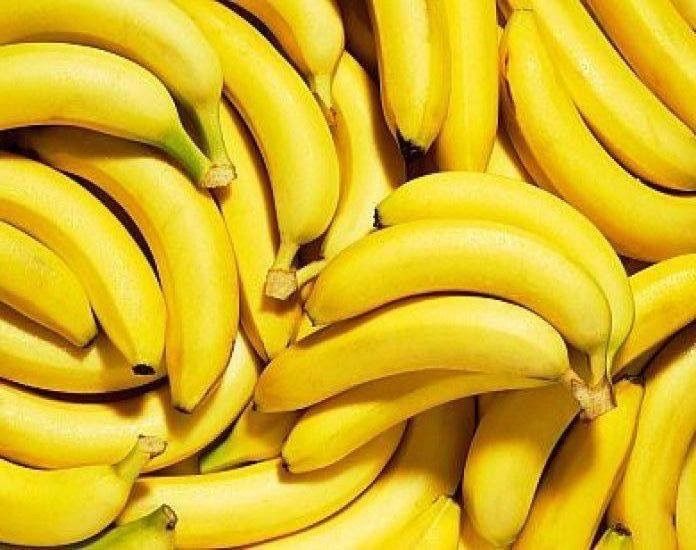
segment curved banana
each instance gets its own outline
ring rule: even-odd
[[[460,532],[458,546],[457,545],[458,550],[494,550],[497,548],[492,545],[478,533],[474,527],[472,522],[467,513],[466,508],[462,510],[460,517]]]
[[[696,127],[696,107],[692,94],[696,88],[696,35],[679,13],[671,0],[625,0],[621,5],[603,0],[588,0],[588,6],[608,36],[647,87],[685,123],[694,131]]]
[[[117,522],[121,523],[133,520],[150,512],[162,502],[166,502],[176,510],[179,520],[175,534],[175,546],[180,547],[214,548],[245,545],[297,531],[330,516],[351,502],[370,485],[386,465],[398,444],[404,429],[403,424],[393,428],[355,452],[340,463],[321,471],[298,475],[287,472],[279,458],[224,472],[192,476],[142,477],[135,485],[132,497]]]
[[[694,547],[693,546],[696,541],[696,438],[692,442],[691,447],[683,466],[678,487],[676,509],[676,528],[679,547],[687,550]]]
[[[355,501],[335,515],[305,530],[261,545],[262,550],[312,550],[330,545],[339,548],[361,548],[373,550],[384,548],[384,541],[399,533],[413,516],[439,496],[453,494],[460,477],[464,454],[474,432],[475,422],[473,399],[464,399],[433,408],[414,417],[407,427],[400,445],[391,461],[372,485]]]
[[[690,442],[696,432],[696,408],[692,398],[696,388],[696,325],[690,325],[677,335],[660,353],[647,370],[645,395],[641,409],[635,441],[627,463],[625,474],[611,502],[607,517],[610,525],[619,523],[629,531],[637,548],[672,549],[677,547],[677,536],[673,521],[675,513],[679,476],[688,452]]]
[[[444,0],[398,0],[387,2],[376,0],[367,0],[377,51],[381,97],[384,115],[392,133],[396,138],[403,155],[408,159],[421,156],[427,152],[441,128],[447,113],[450,91],[450,63],[446,22],[447,14]]]
[[[460,370],[484,374],[498,374],[550,379],[558,377],[568,366],[566,346],[558,333],[537,315],[517,305],[485,297],[452,295],[423,297],[397,302],[365,316],[327,327],[294,344],[270,363],[261,375],[255,391],[255,403],[260,410],[271,412],[300,409],[319,402],[357,385],[397,374],[434,368]]]
[[[630,172],[655,184],[672,189],[691,190],[696,189],[696,135],[647,89],[627,65],[587,12],[582,3],[575,0],[501,0],[500,4],[507,13],[512,9],[534,11],[528,18],[534,19],[567,91],[594,134]],[[571,136],[553,131],[555,125],[551,124],[546,128],[555,141],[580,155],[582,150]],[[546,109],[542,121],[546,123],[558,115]],[[548,90],[540,91],[536,100],[545,104]],[[545,84],[535,79],[536,87],[545,88]],[[596,175],[595,182],[606,179]],[[549,148],[546,154],[551,157],[553,149]],[[594,166],[594,162],[587,160],[587,166]]]
[[[241,411],[249,400],[257,377],[257,360],[242,334],[237,337],[229,364],[216,390],[191,414],[178,412],[172,407],[168,388],[161,386],[138,396],[102,402],[80,402],[35,393],[0,381],[0,455],[15,462],[39,468],[60,468],[115,461],[126,452],[134,437],[141,433],[155,434],[168,441],[167,450],[148,464],[144,471],[151,471],[172,465],[194,454],[218,437]]]
[[[498,36],[495,0],[444,0],[445,24],[448,37],[451,88],[446,116],[434,145],[435,161],[439,170],[464,170],[483,171],[487,166],[495,138],[498,121],[498,67],[497,62]]]
[[[493,175],[505,177],[528,183],[534,183],[534,181],[525,168],[508,135],[503,122],[501,122],[498,128],[485,172]]]
[[[25,233],[8,224],[0,222],[0,265],[4,266],[0,272],[0,301],[6,304],[37,323],[61,336],[76,346],[85,346],[96,337],[97,329],[87,295],[75,275],[55,253]]]
[[[592,368],[593,385],[599,384],[606,376],[606,355],[611,322],[611,316],[606,297],[588,273],[545,240],[530,232],[513,226],[479,220],[419,220],[387,228],[367,236],[338,254],[325,268],[315,282],[312,293],[305,305],[306,312],[315,323],[325,324],[355,316],[397,299],[416,294],[456,290],[489,294],[522,304],[548,320],[571,344],[589,355]]]
[[[326,230],[335,212],[339,190],[339,173],[337,156],[328,126],[319,106],[301,78],[294,69],[256,29],[241,17],[213,0],[171,0],[193,19],[213,45],[222,63],[225,92],[249,126],[263,155],[271,182],[279,230],[280,245],[268,276],[266,292],[269,296],[285,299],[295,290],[295,278],[291,265],[300,246],[317,238]]]
[[[0,43],[27,42],[66,42],[99,48],[116,53],[137,63],[155,74],[164,84],[176,99],[183,104],[196,121],[203,144],[212,161],[216,176],[203,179],[204,185],[223,185],[234,178],[234,169],[230,164],[221,136],[218,119],[218,105],[222,90],[222,73],[219,60],[204,36],[186,14],[166,0],[149,0],[145,2],[94,2],[90,0],[69,0],[58,2],[38,0],[5,6],[0,17]]]
[[[515,548],[521,550],[537,550],[563,548],[590,548],[611,497],[622,476],[625,463],[632,446],[643,395],[643,387],[625,379],[615,385],[616,408],[591,422],[577,422],[570,430],[550,464],[533,502],[529,516],[524,528],[515,542]]]
[[[338,0],[340,10],[344,28],[347,49],[360,63],[370,75],[377,75],[378,71],[378,65],[375,48],[375,43],[369,14],[365,0]]]
[[[633,546],[631,536],[620,526],[614,526],[606,529],[601,538],[593,548],[593,550],[633,550]]]
[[[116,548],[120,550],[141,550],[145,547],[149,550],[174,550],[174,530],[178,519],[173,509],[164,504],[148,515],[134,521],[112,529],[93,542],[78,547],[82,550],[112,550]]]
[[[125,505],[135,481],[145,464],[152,458],[162,453],[166,446],[165,442],[155,437],[139,436],[136,443],[124,458],[112,465],[85,466],[77,468],[48,471],[32,470],[0,459],[0,504],[4,509],[0,522],[0,542],[31,546],[56,546],[80,541],[96,534],[109,525],[119,514]],[[41,524],[41,528],[37,530],[37,521]],[[85,494],[87,488],[91,493]]]
[[[60,170],[80,177],[94,184],[119,203],[135,222],[153,254],[163,293],[167,311],[165,338],[165,360],[173,406],[189,413],[199,403],[226,367],[237,328],[239,315],[237,277],[233,250],[225,226],[213,200],[206,191],[194,188],[180,171],[150,150],[141,145],[74,128],[43,128],[24,133],[22,141],[45,162]]]
[[[584,214],[598,227],[621,254],[638,259],[654,261],[696,251],[696,196],[679,196],[662,193],[643,184],[628,173],[602,148],[581,118],[545,50],[535,21],[542,21],[530,11],[516,11],[509,20],[501,47],[501,71],[506,84],[503,88],[503,102],[508,130],[527,168],[538,182],[537,173],[547,174],[554,191]],[[530,156],[525,154],[525,149],[531,152],[533,162],[529,163]],[[566,0],[547,0],[549,5]],[[692,159],[696,160],[696,137]],[[658,150],[651,141],[651,149]]]
[[[671,0],[673,4],[683,19],[685,20],[692,30],[696,30],[696,1],[692,0]]]
[[[385,542],[385,548],[398,548],[414,550],[424,548],[435,550],[452,550],[457,546],[459,538],[460,506],[448,496],[440,496],[427,508],[409,522],[402,531]]]
[[[126,358],[137,374],[153,374],[159,365],[163,353],[166,314],[163,296],[153,272],[145,257],[127,231],[104,205],[76,182],[60,173],[38,162],[3,151],[0,156],[0,219],[7,221],[31,235],[56,252],[72,270],[85,288],[97,318],[107,335]]]

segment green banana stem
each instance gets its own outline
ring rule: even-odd
[[[119,477],[128,482],[132,483],[136,480],[145,464],[153,458],[163,453],[166,448],[166,442],[158,437],[139,435],[136,443],[129,452],[124,459],[113,465],[114,470]]]
[[[228,185],[235,176],[234,168],[229,165],[217,166],[212,165],[211,161],[203,154],[181,125],[169,133],[159,145],[164,150],[181,164],[187,173],[198,186],[204,188],[222,187]]]
[[[82,550],[104,550],[118,548],[147,548],[151,550],[173,548],[173,534],[177,521],[177,517],[173,509],[165,504],[144,517],[114,528],[90,543],[76,547]]]
[[[207,154],[214,168],[225,168],[231,172],[231,179],[236,179],[236,171],[234,166],[231,161],[227,151],[221,129],[219,112],[221,107],[219,102],[210,102],[205,104],[191,107],[191,112],[196,122],[199,135],[202,142],[203,149]]]
[[[617,525],[607,529],[593,550],[629,550],[633,548],[632,538],[629,532],[622,526]]]

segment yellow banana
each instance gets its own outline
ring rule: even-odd
[[[592,385],[598,384],[605,378],[607,345],[610,333],[611,317],[606,297],[591,276],[555,247],[536,235],[518,227],[480,220],[419,220],[387,228],[367,236],[338,254],[322,271],[305,306],[307,313],[315,323],[325,324],[355,316],[397,299],[416,294],[456,290],[489,294],[522,304],[545,318],[574,346],[589,354],[592,370]]]
[[[62,171],[76,175],[94,184],[118,202],[136,223],[154,257],[167,309],[165,340],[166,367],[174,406],[186,412],[193,410],[221,374],[227,363],[238,324],[238,301],[237,276],[233,251],[225,226],[213,200],[207,192],[191,186],[184,174],[150,150],[141,145],[74,128],[46,128],[24,133],[22,141],[45,162]]]
[[[677,335],[660,353],[647,370],[645,395],[639,418],[635,442],[626,466],[626,471],[609,507],[608,518],[609,524],[620,524],[629,531],[637,548],[672,549],[677,548],[677,536],[673,521],[675,513],[679,476],[688,452],[689,445],[696,430],[696,409],[692,397],[696,388],[696,325],[690,325]]]
[[[180,461],[153,472],[153,475],[163,476],[200,474],[199,463],[199,453],[195,453]]]
[[[615,50],[580,2],[576,0],[501,0],[500,4],[505,12],[516,9],[533,11],[541,35],[572,99],[593,132],[618,160],[631,172],[655,184],[674,189],[696,189],[696,135],[647,89]],[[553,123],[546,128],[557,142],[581,155],[582,150],[572,138],[555,132]],[[547,109],[542,119],[544,123],[558,115]],[[547,91],[538,94],[537,101],[545,104]],[[535,79],[536,86],[545,88],[545,84]],[[552,149],[547,149],[546,155],[553,155]],[[588,158],[586,165],[595,166]],[[596,175],[595,181],[606,179]]]
[[[54,252],[23,232],[8,224],[0,222],[0,264],[4,267],[0,272],[0,301],[64,338],[76,346],[86,346],[96,335],[97,329],[86,293],[76,276]]]
[[[245,409],[232,427],[232,431],[218,444],[203,455],[200,461],[200,470],[203,474],[225,470],[278,457],[281,453],[282,444],[298,418],[299,413],[294,411],[279,413],[265,413],[256,411],[250,403]]]
[[[4,511],[0,520],[0,542],[32,546],[56,546],[80,541],[98,533],[112,522],[124,507],[135,481],[143,467],[149,460],[163,452],[166,446],[165,442],[155,437],[140,436],[126,457],[112,465],[99,465],[51,471],[32,470],[0,459],[0,503]]]
[[[459,505],[447,496],[441,496],[415,518],[397,535],[385,542],[385,548],[419,549],[424,548],[435,550],[453,550],[457,546],[459,538],[460,510]]]
[[[445,22],[449,47],[451,92],[449,98],[447,114],[434,146],[436,165],[441,170],[464,170],[481,171],[486,168],[494,142],[498,120],[498,74],[497,57],[498,47],[495,0],[444,0]]]
[[[69,0],[58,2],[50,0],[38,0],[5,6],[0,17],[0,43],[27,42],[66,42],[99,48],[116,53],[141,65],[156,75],[196,120],[204,146],[212,161],[215,175],[203,180],[204,185],[223,185],[234,178],[234,170],[230,165],[221,135],[218,120],[218,105],[222,89],[222,71],[216,54],[196,25],[181,11],[166,0],[149,0],[145,2],[94,2],[90,0]]]
[[[532,178],[525,168],[516,151],[505,129],[503,122],[500,122],[485,172],[494,175],[501,176],[529,183],[534,183]]]
[[[678,488],[676,508],[676,526],[679,548],[685,550],[694,550],[696,547],[696,439],[694,439],[684,464],[680,477]]]
[[[174,511],[168,505],[164,504],[148,515],[134,521],[112,529],[93,542],[79,547],[82,550],[111,550],[115,549],[124,550],[170,550],[174,549],[174,530],[178,519]]]
[[[696,1],[692,0],[671,0],[673,4],[683,19],[685,20],[692,30],[696,30]]]
[[[619,4],[605,0],[588,0],[588,6],[608,36],[643,82],[692,130],[696,130],[696,106],[692,96],[696,87],[696,35],[679,13],[671,0],[626,0]],[[696,182],[692,188],[696,189]]]
[[[477,532],[465,509],[461,513],[460,533],[459,535],[458,550],[494,550],[497,548],[492,545]]]
[[[378,73],[378,65],[375,48],[375,43],[368,10],[366,4],[366,0],[338,0],[344,28],[347,49],[357,59],[367,72],[374,76]]]
[[[621,254],[643,260],[656,261],[677,255],[696,251],[696,196],[678,196],[662,193],[643,184],[621,168],[596,140],[575,108],[543,45],[535,22],[544,20],[529,11],[516,11],[509,20],[501,47],[501,71],[505,80],[503,88],[503,102],[508,130],[520,154],[527,168],[538,183],[537,173],[546,174],[556,193],[583,213],[598,227]],[[529,155],[523,154],[526,147],[533,156],[533,164],[528,163]],[[667,146],[655,147],[651,140],[651,150],[669,150]],[[552,5],[564,0],[547,0]],[[691,156],[696,161],[696,153]]]
[[[214,440],[241,411],[249,400],[257,377],[258,362],[242,334],[237,337],[229,364],[216,390],[191,414],[178,412],[172,407],[168,389],[162,386],[138,396],[102,402],[80,402],[34,393],[4,382],[0,383],[0,455],[15,462],[41,468],[60,468],[115,461],[126,452],[134,437],[141,433],[157,435],[168,441],[167,451],[148,463],[144,471],[153,471],[176,463],[194,454]]]
[[[385,547],[384,541],[400,532],[414,514],[425,507],[440,495],[454,493],[460,476],[463,458],[475,428],[474,408],[472,399],[465,399],[432,408],[414,417],[407,427],[401,443],[390,463],[372,485],[356,500],[337,514],[305,530],[261,545],[264,550],[312,550],[330,545],[338,550],[351,550],[357,548],[368,550],[378,550]]]
[[[328,126],[320,108],[303,81],[293,68],[258,31],[241,17],[213,0],[172,0],[196,22],[217,52],[222,64],[225,93],[241,114],[254,136],[264,158],[272,187],[280,239],[280,245],[269,274],[266,291],[269,296],[286,299],[295,289],[295,278],[291,265],[300,246],[317,238],[326,230],[335,212],[339,190],[339,174],[337,157]]]
[[[370,485],[386,465],[397,446],[404,428],[403,424],[393,428],[334,466],[321,471],[298,475],[289,473],[279,458],[224,472],[192,476],[142,477],[135,485],[133,493],[117,523],[129,522],[150,512],[162,502],[166,502],[176,510],[179,520],[175,534],[175,546],[180,547],[212,548],[244,545],[272,538],[299,530],[330,516],[351,502]]]
[[[367,0],[375,38],[383,112],[392,133],[396,137],[403,155],[408,159],[422,155],[427,152],[441,128],[447,113],[450,91],[450,63],[446,22],[447,14],[444,0]]]
[[[548,379],[557,378],[568,366],[567,351],[563,340],[551,326],[532,312],[511,303],[477,296],[428,296],[397,302],[366,316],[330,326],[301,340],[276,357],[261,375],[255,391],[255,402],[259,409],[268,412],[300,409],[319,402],[362,383],[398,374],[435,368],[461,370],[485,374],[499,374]]]
[[[584,550],[590,548],[611,497],[622,476],[625,462],[633,443],[636,425],[643,396],[643,387],[625,379],[615,385],[617,408],[589,423],[580,421],[572,427],[551,462],[535,498],[526,525],[515,543],[515,549],[550,550],[561,548],[572,550]]]
[[[152,374],[158,366],[163,353],[166,314],[163,297],[153,271],[141,251],[126,230],[106,207],[76,182],[56,171],[35,161],[3,151],[0,156],[0,218],[25,231],[56,252],[74,272],[84,287],[101,326],[138,374]]]
[[[633,548],[632,540],[630,534],[626,532],[619,526],[612,526],[614,527],[607,528],[601,538],[593,548],[593,550],[632,550]]]

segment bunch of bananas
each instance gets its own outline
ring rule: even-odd
[[[696,166],[696,2],[689,0],[448,0],[28,0],[0,3],[0,502],[0,545],[105,549],[221,548],[320,549],[695,550],[696,542]]]

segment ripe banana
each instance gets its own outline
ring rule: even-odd
[[[580,2],[576,0],[501,0],[500,4],[504,11],[509,13],[510,9],[529,10],[528,19],[535,19],[540,33],[554,60],[567,92],[593,132],[609,150],[630,172],[655,184],[672,189],[691,190],[696,189],[696,135],[647,89],[615,50]],[[554,141],[580,154],[582,150],[571,136],[556,132],[553,124],[546,126]],[[546,105],[546,85],[535,79],[535,85],[540,88],[537,101]],[[545,124],[558,116],[547,109],[541,121]],[[553,156],[553,149],[547,149],[546,155]],[[587,166],[595,166],[591,160],[585,160]],[[596,174],[595,181],[606,179]],[[603,206],[608,201],[598,200]]]
[[[446,116],[434,146],[436,165],[441,170],[464,170],[481,171],[486,168],[495,138],[498,121],[498,74],[497,59],[498,45],[495,0],[443,0],[446,17],[445,22],[449,47],[451,89]]]
[[[74,272],[84,287],[100,324],[108,336],[126,358],[137,374],[153,374],[163,355],[166,311],[162,294],[154,274],[143,254],[126,230],[108,209],[75,181],[38,162],[3,151],[0,156],[0,218],[25,231],[56,252]]]
[[[110,463],[123,456],[138,433],[146,433],[160,436],[168,441],[167,451],[147,464],[145,471],[152,471],[174,464],[194,454],[214,440],[242,410],[251,396],[257,376],[257,360],[242,334],[237,337],[229,364],[216,390],[191,414],[180,413],[172,407],[168,388],[161,386],[138,396],[102,402],[79,402],[35,393],[4,382],[0,383],[0,455],[15,462],[39,468],[63,468],[103,462]]]
[[[260,20],[273,34],[289,57],[305,78],[330,122],[333,120],[332,81],[344,48],[345,37],[339,8],[335,0],[302,0],[291,2],[284,0],[230,0],[235,4],[240,6]]]
[[[619,4],[604,0],[589,0],[587,5],[605,32],[646,86],[672,110],[692,131],[696,129],[696,106],[692,96],[696,87],[696,35],[679,13],[670,0],[626,0]]]
[[[112,529],[93,542],[78,547],[82,550],[111,550],[115,549],[122,550],[172,550],[174,546],[174,531],[177,521],[177,517],[174,511],[168,506],[164,504],[148,515],[134,521]]]
[[[673,4],[683,19],[685,20],[692,30],[696,30],[696,1],[692,0],[671,0]]]
[[[593,548],[593,550],[633,550],[632,540],[630,534],[626,532],[619,526],[612,526],[614,527],[607,528],[601,538]]]
[[[318,472],[298,475],[287,472],[279,458],[224,472],[193,476],[143,477],[135,485],[132,497],[117,522],[121,523],[133,520],[150,512],[162,502],[166,502],[176,510],[179,520],[175,534],[175,546],[180,547],[213,548],[246,545],[290,533],[309,526],[333,514],[351,502],[367,488],[380,473],[397,447],[404,428],[403,424],[393,428],[334,466]]]
[[[118,202],[136,223],[154,257],[166,304],[165,361],[174,406],[189,413],[203,398],[227,365],[239,318],[237,276],[233,250],[222,219],[213,200],[207,192],[191,186],[184,174],[152,151],[142,145],[75,128],[44,128],[24,133],[22,141],[45,162],[62,171],[79,176],[95,185]]]
[[[676,526],[679,548],[686,550],[693,550],[696,546],[696,439],[694,439],[684,464],[680,477],[678,488],[676,508]]]
[[[520,550],[553,550],[560,548],[583,550],[590,548],[611,497],[621,478],[627,456],[630,452],[643,396],[643,387],[625,379],[615,385],[616,408],[591,422],[578,422],[572,427],[552,460],[534,500],[527,522],[514,547]]]
[[[369,13],[366,4],[366,0],[338,0],[345,33],[347,49],[360,63],[370,75],[377,75],[378,71],[378,65],[375,48],[375,43]]]
[[[538,182],[537,173],[546,174],[555,192],[583,213],[598,227],[621,254],[642,260],[657,261],[677,255],[696,251],[696,197],[685,195],[679,196],[662,193],[643,184],[621,168],[596,140],[578,113],[543,46],[535,21],[543,20],[530,11],[516,11],[509,20],[501,47],[501,71],[506,84],[503,88],[503,102],[508,130],[527,168]],[[651,150],[669,150],[665,146],[657,148],[651,141]],[[531,152],[533,163],[529,162],[525,149]],[[547,0],[550,6],[561,0]],[[691,156],[696,161],[696,153]]]
[[[645,395],[642,406],[634,445],[628,460],[625,473],[609,507],[608,518],[609,524],[620,524],[630,532],[637,548],[672,549],[677,547],[677,536],[673,521],[675,512],[679,476],[688,452],[690,442],[696,430],[696,409],[692,397],[696,388],[696,325],[690,325],[677,335],[660,353],[647,370]]]
[[[280,246],[268,277],[266,292],[269,296],[285,299],[295,290],[295,278],[291,265],[300,245],[316,239],[326,230],[335,212],[339,190],[339,174],[337,157],[328,126],[320,108],[303,81],[293,68],[258,31],[241,17],[213,0],[172,0],[196,22],[217,52],[222,63],[225,93],[239,111],[253,134],[264,158],[272,186],[280,238]]]
[[[279,413],[266,413],[255,411],[250,403],[241,414],[225,439],[204,454],[200,461],[200,472],[204,474],[226,470],[249,464],[279,457],[281,453],[282,445],[300,414],[294,411]]]
[[[315,323],[325,324],[356,316],[397,299],[416,294],[446,291],[467,291],[489,294],[522,304],[545,318],[574,346],[588,354],[592,368],[592,386],[597,385],[605,378],[607,345],[611,326],[611,316],[606,296],[587,272],[546,241],[531,232],[512,226],[480,220],[418,220],[381,230],[364,238],[338,254],[325,268],[316,280],[312,293],[305,305],[306,312]]]
[[[109,525],[123,509],[136,479],[145,464],[152,458],[163,452],[166,446],[165,442],[155,437],[139,436],[137,442],[126,456],[115,464],[92,466],[50,471],[31,470],[0,459],[0,504],[4,510],[0,522],[0,542],[32,546],[55,546],[77,542],[96,534]],[[92,497],[85,503],[85,492],[88,488]],[[37,529],[37,521],[42,522],[42,528]]]
[[[435,550],[452,550],[457,546],[459,538],[460,506],[448,496],[441,496],[416,517],[397,535],[385,542],[385,548],[398,548],[414,550],[424,548]]]
[[[94,339],[97,329],[86,293],[76,276],[54,252],[23,232],[8,224],[0,222],[0,264],[4,267],[0,272],[0,301],[64,338],[76,346],[84,346]]]
[[[367,0],[375,38],[383,112],[390,129],[397,140],[403,155],[408,159],[421,156],[427,152],[441,128],[447,113],[450,91],[450,59],[446,22],[447,14],[444,0]]]
[[[505,129],[504,122],[500,122],[498,128],[486,169],[486,173],[509,178],[529,183],[535,182],[525,168],[516,151]]]
[[[494,550],[497,548],[493,546],[477,532],[465,509],[461,511],[460,534],[457,550]]]
[[[90,0],[66,0],[59,2],[48,0],[38,0],[5,6],[0,17],[0,43],[27,42],[64,42],[100,48],[118,54],[135,62],[152,72],[162,81],[176,99],[181,102],[196,121],[203,144],[212,161],[214,172],[202,182],[207,186],[223,185],[234,178],[234,169],[230,165],[221,135],[218,120],[218,105],[222,89],[222,71],[216,54],[196,25],[181,11],[166,0],[149,0],[145,2],[94,2]]]
[[[481,296],[423,296],[398,302],[365,316],[333,325],[305,338],[276,357],[262,373],[255,391],[255,402],[261,411],[273,412],[300,409],[319,402],[362,383],[404,373],[435,368],[461,370],[484,374],[524,376],[542,379],[556,379],[568,367],[567,350],[559,334],[545,321],[533,313],[513,304]]]

